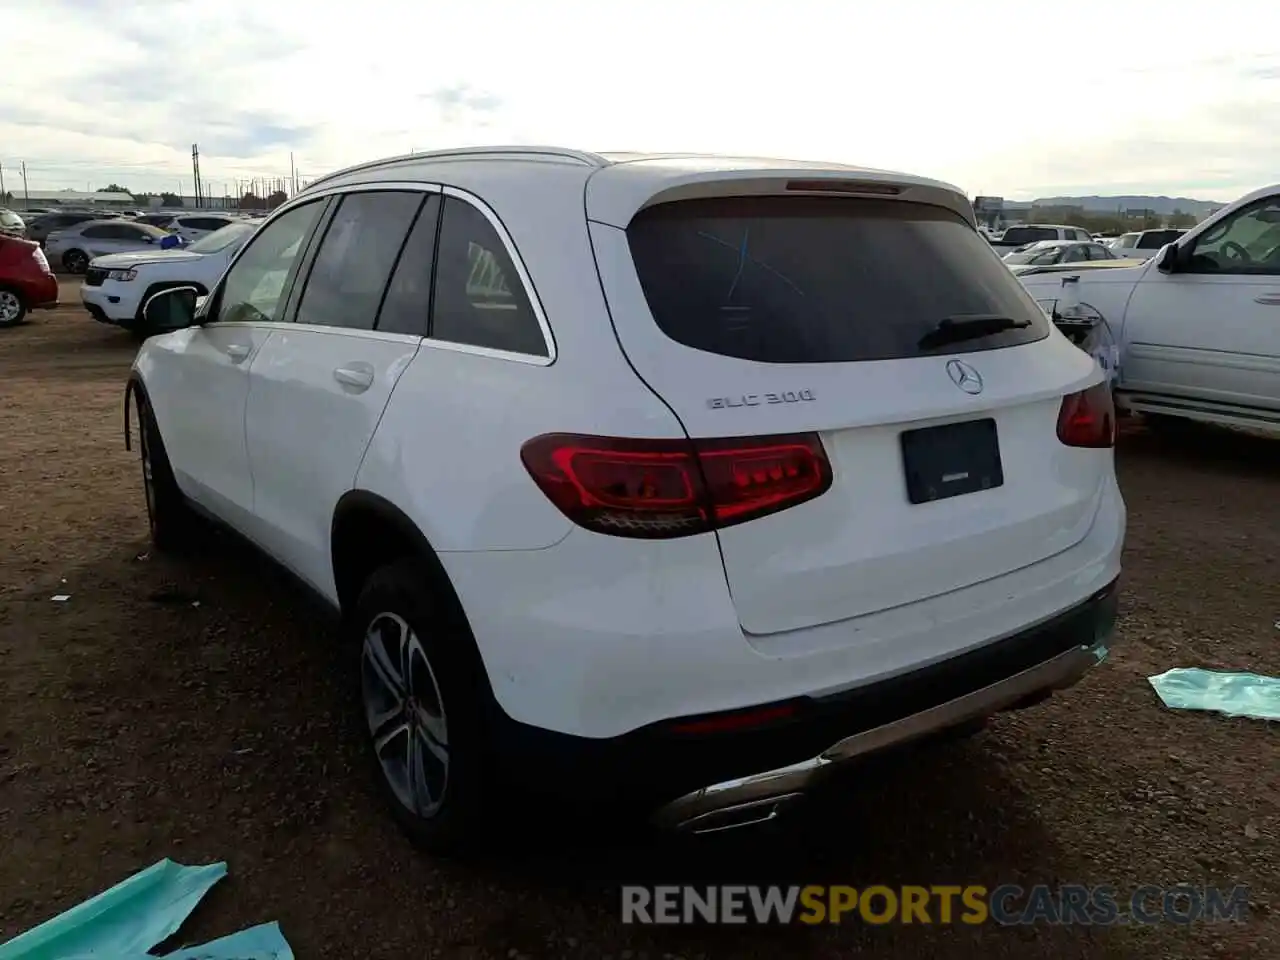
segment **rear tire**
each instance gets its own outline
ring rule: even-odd
[[[356,656],[361,721],[367,734],[376,779],[396,821],[416,846],[437,855],[459,855],[477,846],[495,802],[487,737],[483,667],[469,630],[431,590],[432,574],[417,560],[401,560],[376,570],[368,579],[348,620],[348,647]]]
[[[151,543],[155,549],[163,553],[180,554],[189,551],[196,543],[200,530],[199,519],[190,508],[179,488],[168,460],[155,418],[145,397],[139,394],[137,402],[139,418],[139,447]]]
[[[27,308],[24,300],[21,294],[12,288],[0,286],[0,328],[17,326],[22,323],[26,316]]]

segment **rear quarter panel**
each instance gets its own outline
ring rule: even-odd
[[[541,365],[460,352],[427,340],[398,383],[356,478],[356,488],[379,494],[405,510],[439,552],[542,549],[560,541],[573,526],[543,495],[523,466],[519,451],[525,441],[544,433],[561,432],[631,437],[675,438],[684,436],[674,415],[637,377],[617,345],[593,260],[583,201],[585,170],[548,170],[535,194],[529,191],[527,178],[496,162],[462,166],[445,184],[481,196],[500,218],[533,285],[528,294],[540,304],[556,343],[553,363]]]

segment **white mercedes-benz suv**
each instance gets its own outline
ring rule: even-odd
[[[733,157],[615,154],[514,146],[421,154],[369,163],[322,178],[274,213],[246,244],[206,299],[189,287],[155,294],[143,309],[159,334],[142,345],[130,376],[152,535],[158,549],[183,549],[211,517],[254,543],[340,611],[375,767],[399,821],[430,850],[457,849],[512,797],[539,790],[643,812],[665,827],[701,832],[770,819],[836,766],[870,752],[1037,701],[1080,678],[1108,652],[1126,516],[1114,469],[1115,412],[1098,364],[1064,338],[977,232],[969,200],[955,187],[918,177],[835,165]]]

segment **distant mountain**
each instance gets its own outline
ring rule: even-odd
[[[1036,199],[1025,206],[1054,207],[1080,207],[1091,213],[1113,213],[1119,210],[1151,210],[1156,216],[1168,216],[1176,211],[1202,218],[1223,207],[1226,203],[1185,198],[1172,198],[1164,196],[1085,196],[1081,197],[1057,197]]]

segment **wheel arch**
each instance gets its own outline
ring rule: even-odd
[[[376,568],[400,559],[420,560],[432,577],[431,587],[436,591],[437,599],[449,607],[449,614],[466,623],[465,614],[452,582],[435,549],[417,524],[400,508],[382,496],[366,490],[350,490],[340,498],[335,508],[331,526],[330,549],[332,570],[339,606],[344,615],[354,607],[364,582]]]
[[[139,429],[142,430],[141,413],[142,405],[150,406],[150,399],[141,375],[136,369],[131,371],[126,383],[123,404],[123,424],[125,447],[126,451],[132,451],[131,422],[131,413],[136,411],[139,418]]]

